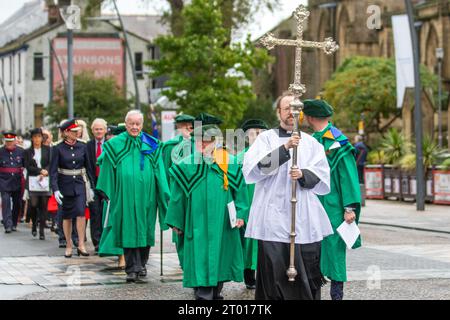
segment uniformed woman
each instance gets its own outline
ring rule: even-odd
[[[77,132],[80,128],[75,119],[70,119],[59,126],[63,140],[52,148],[52,157],[50,173],[52,190],[62,212],[64,234],[67,241],[65,257],[69,259],[72,255],[73,244],[71,240],[72,228],[72,219],[76,218],[76,225],[79,238],[79,244],[77,248],[77,252],[78,256],[90,256],[85,247],[85,231],[86,225],[85,212],[86,204],[93,200],[93,177],[90,171],[89,159],[87,148],[87,144],[77,139]]]

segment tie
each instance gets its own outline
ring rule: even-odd
[[[97,160],[100,155],[101,155],[102,151],[101,146],[101,142],[97,142],[96,158]],[[96,175],[98,178],[100,170],[100,169],[98,165],[96,167]]]

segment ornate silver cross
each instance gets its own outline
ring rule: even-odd
[[[297,37],[295,40],[285,39],[276,39],[272,33],[266,34],[259,42],[269,50],[273,49],[276,46],[292,46],[296,47],[295,62],[295,76],[294,83],[290,85],[289,90],[297,97],[301,97],[306,91],[306,87],[301,82],[302,51],[303,48],[318,48],[323,50],[328,56],[336,51],[340,48],[332,38],[326,38],[324,42],[316,42],[303,40],[303,37],[305,24],[310,14],[307,10],[304,5],[300,5],[294,12],[294,16],[297,21]]]
[[[302,95],[306,92],[306,86],[301,83],[302,48],[317,48],[321,49],[328,55],[332,54],[340,48],[332,38],[326,38],[324,42],[305,41],[303,38],[305,24],[310,14],[302,4],[294,11],[294,16],[297,21],[297,36],[296,40],[282,39],[275,38],[273,34],[269,33],[262,38],[260,42],[269,50],[273,49],[276,46],[292,46],[296,47],[295,62],[295,75],[294,82],[289,87],[289,91],[294,95],[294,99],[290,104],[294,118],[294,129],[292,135],[300,135],[299,124],[299,115],[303,108],[303,104],[300,99]],[[295,229],[297,196],[296,192],[297,188],[297,181],[292,180],[292,184],[291,207],[292,211],[291,222],[290,245],[290,265],[287,274],[289,281],[294,281],[297,274],[295,266],[295,240],[296,236]],[[293,151],[293,164],[290,170],[298,169],[297,163],[298,149],[296,146]]]

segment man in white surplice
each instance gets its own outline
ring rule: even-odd
[[[243,166],[243,173],[247,184],[256,184],[245,236],[258,240],[258,256],[257,279],[255,298],[259,300],[264,299],[320,299],[320,288],[325,282],[320,270],[320,244],[323,238],[333,233],[331,224],[326,213],[317,196],[330,193],[330,170],[323,146],[308,134],[301,132],[301,139],[297,136],[291,136],[294,122],[290,106],[293,96],[285,93],[277,102],[277,112],[280,122],[280,127],[261,133],[245,155]],[[295,263],[298,274],[294,283],[289,282],[285,272],[289,266],[289,250],[291,223],[291,201],[292,179],[297,180],[296,233],[296,255]],[[293,146],[298,146],[298,162],[299,170],[291,171]]]

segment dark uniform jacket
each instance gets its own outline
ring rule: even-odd
[[[0,147],[0,192],[9,192],[20,191],[22,186],[22,179],[24,164],[24,151],[21,147],[17,147],[11,151],[8,150],[4,147]]]
[[[87,144],[85,142],[77,141],[75,145],[71,146],[63,142],[61,142],[53,147],[51,153],[52,153],[50,169],[51,187],[53,192],[60,191],[62,195],[71,197],[80,195],[86,192],[83,177],[78,175],[68,176],[58,173],[58,168],[72,170],[76,170],[85,168],[87,172],[87,176],[91,184],[91,188],[94,188],[93,181],[93,175],[91,171],[92,166],[88,154]]]

